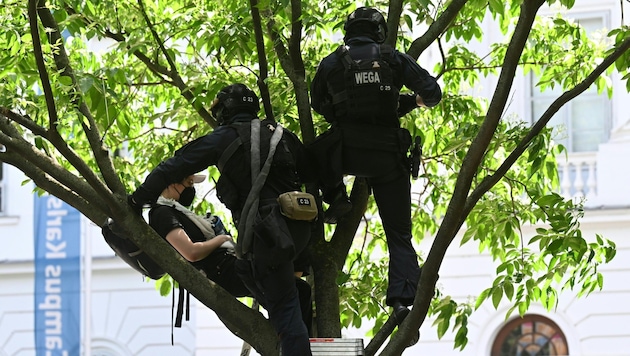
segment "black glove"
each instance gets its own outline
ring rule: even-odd
[[[128,195],[127,198],[127,202],[128,204],[137,215],[142,216],[142,205],[137,203],[133,198],[133,196],[132,195]]]
[[[416,100],[416,93],[409,93],[405,94],[399,94],[399,101],[398,105],[397,112],[398,117],[401,117],[412,111],[414,109],[418,107]]]

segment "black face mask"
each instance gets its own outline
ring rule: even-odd
[[[187,207],[191,205],[194,199],[196,192],[195,188],[193,187],[186,187],[180,194],[178,201],[180,204]]]

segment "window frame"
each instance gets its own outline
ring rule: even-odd
[[[603,100],[603,128],[605,136],[599,144],[608,142],[610,139],[613,121],[613,101],[604,93],[600,94],[596,92],[592,94],[584,92],[561,107],[552,119],[560,115],[564,117],[562,119],[567,137],[567,142],[566,147],[568,153],[579,153],[598,152],[589,150],[576,150],[574,147],[574,138],[572,134],[571,119],[571,114],[573,106],[582,99],[590,99],[597,98]],[[558,96],[553,94],[544,94],[539,91],[535,85],[534,80],[534,74],[530,71],[526,76],[525,84],[526,96],[525,114],[531,125],[535,124],[540,117],[534,117],[534,102],[544,100],[550,100],[554,101]],[[584,19],[601,19],[603,28],[610,28],[611,18],[610,10],[599,10],[590,12],[583,11],[579,12],[570,12],[564,17],[577,21]],[[544,95],[535,95],[534,92]]]
[[[556,333],[554,335],[559,335],[564,343],[567,352],[566,355],[570,355],[569,341],[566,334],[558,324],[549,318],[539,314],[527,314],[522,317],[518,317],[514,318],[500,327],[499,331],[494,338],[491,348],[491,356],[497,356],[501,355],[501,349],[507,338],[514,329],[527,322],[536,323],[543,323],[553,328]]]

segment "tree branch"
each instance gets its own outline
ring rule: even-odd
[[[220,319],[232,333],[246,341],[260,353],[267,355],[277,353],[277,336],[270,322],[259,312],[248,307],[236,299],[221,287],[208,279],[186,260],[148,225],[144,221],[141,217],[131,212],[125,201],[120,201],[121,209],[115,213],[114,220],[120,228],[136,244],[142,247],[144,252],[162,266],[168,274],[182,286],[189,291],[203,304],[214,311]]]
[[[417,60],[421,53],[443,33],[457,16],[468,0],[453,0],[436,21],[433,22],[422,36],[413,41],[407,52],[406,53]]]
[[[630,48],[630,37],[615,48],[613,52],[609,55],[582,81],[570,90],[566,91],[552,103],[533,126],[526,136],[517,144],[517,146],[510,154],[496,171],[495,173],[484,178],[482,182],[475,188],[468,198],[464,210],[464,217],[468,215],[480,198],[505,176],[508,171],[529,146],[534,138],[539,135],[542,130],[554,115],[559,111],[561,107],[585,91],[619,58]]]
[[[298,113],[303,142],[308,144],[314,140],[315,134],[312,118],[308,93],[308,88],[306,82],[304,64],[301,57],[294,52],[300,50],[299,47],[292,46],[288,51],[283,44],[283,39],[280,33],[276,28],[276,24],[273,18],[273,14],[269,8],[265,12],[267,20],[267,29],[268,35],[272,41],[274,50],[285,73],[292,83],[295,90]],[[293,42],[301,40],[301,30],[302,26],[301,21],[297,14],[301,14],[301,4],[296,0],[292,0],[292,34],[299,38],[291,38],[288,42]],[[292,59],[296,56],[301,58],[296,62]]]
[[[89,185],[60,165],[53,159],[46,155],[22,138],[22,134],[14,127],[6,116],[0,114],[0,144],[5,145],[6,151],[1,153],[2,160],[16,167],[27,174],[37,185],[74,206],[86,216],[97,223],[105,220],[101,217],[110,212],[106,206],[100,205],[96,206],[88,203],[92,201],[102,201],[100,197]]]
[[[47,7],[38,8],[38,14],[44,26],[53,29],[49,34],[49,42],[59,46],[59,50],[52,53],[57,69],[65,76],[69,77],[72,81],[73,93],[72,101],[82,115],[88,120],[89,127],[83,120],[79,120],[84,130],[96,162],[107,185],[102,182],[88,165],[73,151],[67,145],[65,141],[61,138],[55,129],[47,138],[59,151],[78,171],[104,200],[111,204],[111,190],[119,194],[124,194],[125,190],[115,171],[107,149],[103,146],[97,125],[89,109],[83,100],[78,89],[77,81],[69,61],[57,23]]]
[[[44,60],[41,44],[41,39],[39,33],[39,28],[37,20],[37,8],[40,6],[45,6],[45,0],[29,0],[28,5],[28,12],[30,31],[33,42],[33,50],[46,102],[49,118],[49,130],[56,130],[56,126],[58,121],[58,116],[56,111],[56,107],[49,78]]]
[[[379,330],[370,341],[364,350],[364,356],[372,356],[376,354],[376,353],[387,339],[392,333],[396,327],[397,323],[394,316],[391,314],[387,321],[383,324]]]
[[[39,136],[46,137],[47,133],[45,128],[36,124],[31,118],[27,116],[23,116],[10,110],[10,109],[0,105],[0,116],[4,116],[31,131],[34,135]]]
[[[148,16],[142,0],[138,0],[139,9],[141,14],[160,50],[166,59],[169,64],[170,68],[168,72],[169,77],[177,78],[181,79],[179,76],[176,64],[169,54],[164,44],[164,41],[160,38]]]
[[[104,222],[107,216],[100,208],[92,204],[82,196],[64,186],[57,181],[52,179],[50,175],[38,166],[41,162],[33,162],[25,160],[23,156],[17,151],[0,152],[0,160],[19,169],[34,182],[36,186],[44,190],[66,202],[79,211],[90,220],[95,223]],[[88,195],[88,199],[93,198],[96,194]],[[5,141],[1,137],[0,140]]]
[[[424,264],[412,310],[399,329],[399,333],[394,336],[384,349],[382,355],[400,355],[405,348],[413,333],[420,328],[426,317],[430,304],[437,279],[437,274],[447,250],[458,231],[463,214],[468,193],[477,170],[497,127],[511,87],[518,62],[530,32],[536,13],[545,0],[532,0],[523,2],[518,22],[507,49],[503,68],[499,77],[498,84],[491,102],[485,119],[481,126],[478,134],[473,141],[465,157],[459,174],[456,181],[454,192],[431,249]]]
[[[268,76],[268,63],[265,50],[263,34],[260,13],[257,0],[250,0],[250,10],[252,14],[252,22],[253,20],[255,38],[259,65],[259,74],[257,83],[263,102],[264,109],[267,119],[274,119],[274,116],[268,87],[266,83]]]
[[[398,31],[403,4],[403,0],[390,0],[387,17],[387,22],[388,34],[385,43],[393,47],[395,47],[397,41]]]
[[[179,75],[178,71],[172,71],[156,62],[154,62],[146,55],[138,50],[134,50],[132,54],[146,65],[149,70],[161,78],[166,78],[170,79],[169,84],[179,89],[182,95],[191,105],[200,117],[212,127],[216,127],[218,124],[211,114],[201,103],[197,101],[193,92]],[[100,28],[101,33],[108,38],[112,39],[120,43],[124,43],[127,39],[120,33],[115,33],[107,29]],[[98,25],[81,14],[81,19],[88,25],[98,28]],[[79,14],[72,8],[66,5],[66,11],[70,14]],[[165,47],[162,42],[159,42],[164,49]]]
[[[182,95],[193,107],[202,118],[212,127],[216,127],[217,123],[210,113],[197,101],[195,95],[181,77],[174,61],[169,55],[163,42],[155,30],[153,25],[145,11],[142,0],[138,0],[141,12],[154,38],[160,49],[166,58],[171,68],[166,74],[172,80],[174,85],[179,89]]]

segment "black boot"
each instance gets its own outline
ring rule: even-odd
[[[344,185],[342,184],[337,188],[333,199],[324,199],[326,202],[330,201],[330,204],[328,208],[324,213],[324,223],[331,224],[336,224],[340,218],[350,212],[352,208],[352,204],[349,199]]]
[[[409,308],[403,305],[399,301],[395,301],[393,304],[394,317],[399,327],[410,312]],[[408,347],[416,344],[419,340],[419,330],[417,330],[415,336],[409,341]]]

